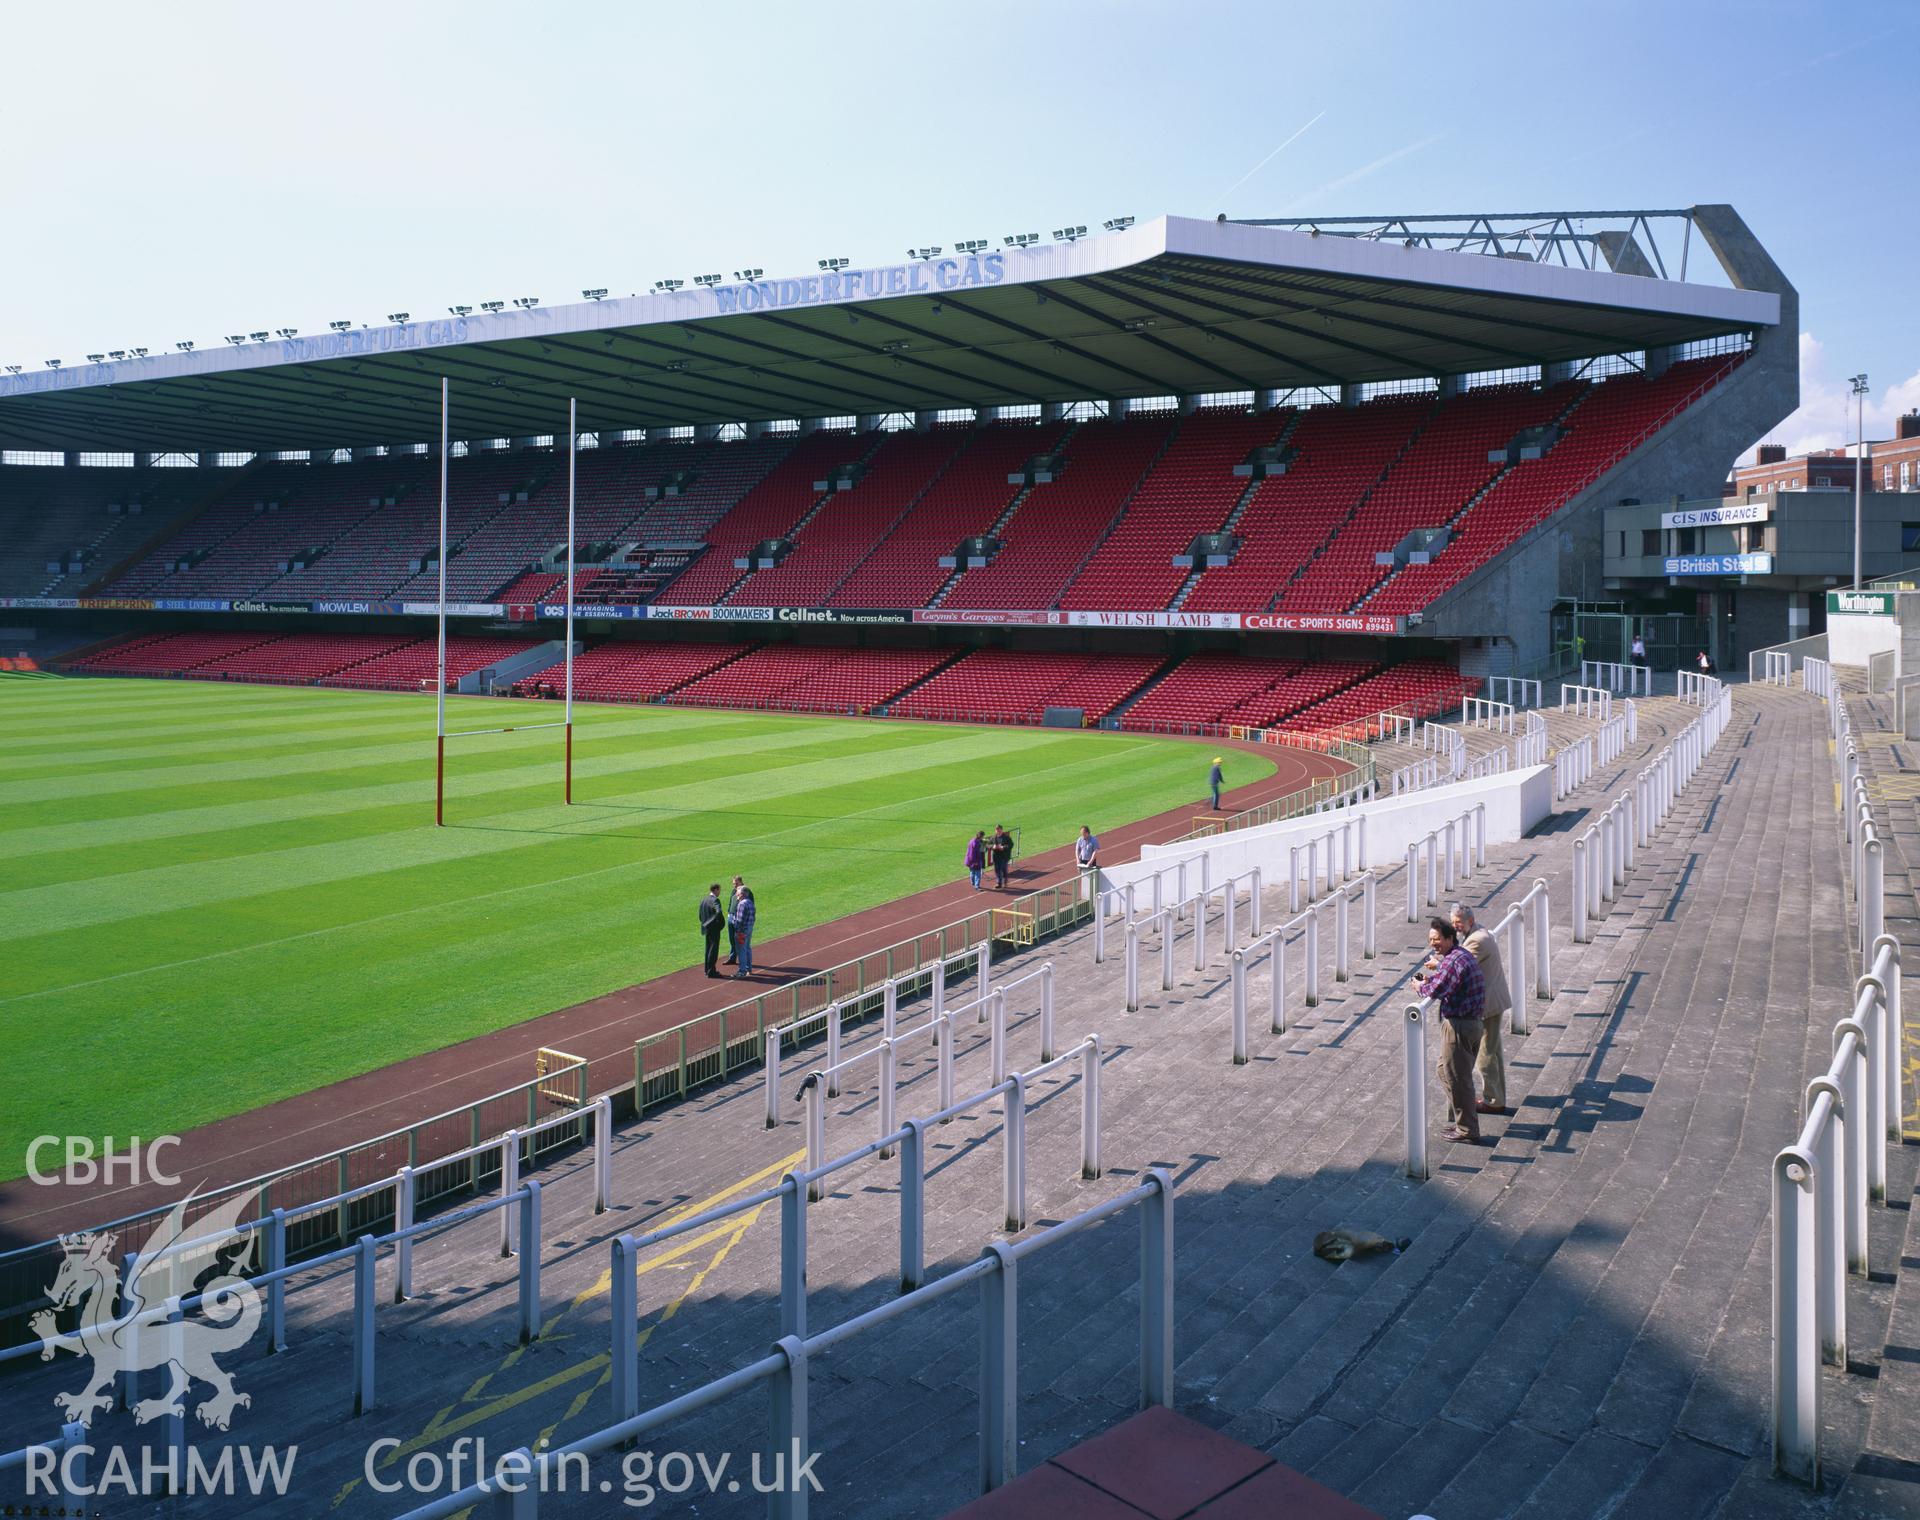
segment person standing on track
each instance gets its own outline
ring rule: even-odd
[[[966,846],[964,862],[969,875],[972,890],[980,891],[982,874],[986,864],[987,852],[984,831],[978,829]]]
[[[720,933],[728,918],[727,910],[721,899],[721,885],[713,883],[707,896],[701,899],[699,906],[699,922],[704,942],[704,974],[711,978],[721,976],[716,968]]]
[[[1213,811],[1221,810],[1221,797],[1224,781],[1223,764],[1222,757],[1215,757],[1209,770],[1208,783]]]
[[[996,889],[1005,890],[1007,886],[1014,841],[1003,825],[997,824],[989,843],[989,851],[995,876]]]
[[[737,965],[739,935],[733,914],[733,908],[743,888],[743,878],[737,874],[732,880],[731,896],[726,905],[726,916],[728,940],[728,954],[724,961],[726,965]]]
[[[738,965],[734,974],[735,978],[747,978],[752,976],[752,940],[756,917],[756,905],[752,891],[742,882],[737,888],[729,921],[735,933],[736,950]]]

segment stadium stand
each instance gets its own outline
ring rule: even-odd
[[[999,532],[1003,548],[990,564],[961,573],[935,604],[960,609],[1052,608],[1067,584],[1089,559],[1171,437],[1176,418],[1170,413],[1151,413],[1117,422],[1095,421],[1077,426],[1065,441],[1065,468],[1052,481],[1026,489]]]
[[[676,703],[707,706],[765,707],[789,688],[817,676],[849,654],[847,649],[815,646],[773,645],[761,647],[676,691],[671,698]]]
[[[417,635],[406,633],[329,635],[317,633],[294,633],[202,663],[190,673],[195,678],[286,684],[314,684],[418,642]]]
[[[199,667],[272,641],[277,635],[259,631],[238,630],[229,632],[189,631],[131,637],[105,649],[84,654],[68,662],[68,668],[100,674],[121,675],[177,676],[191,673]]]
[[[10,465],[0,467],[0,594],[35,597],[72,595],[145,541],[162,532],[209,489],[206,478],[196,470],[99,468],[71,469]]]
[[[701,642],[658,645],[620,642],[601,645],[581,651],[574,659],[574,683],[576,696],[584,700],[623,702],[649,702],[688,684],[746,653],[752,646],[745,643]],[[545,688],[560,690],[566,676],[564,659],[514,683],[515,695],[535,695]]]
[[[1159,655],[1102,655],[1079,652],[1031,652],[981,649],[948,666],[888,709],[891,715],[949,720],[1039,723],[1048,707],[1081,708],[1087,721],[1102,719],[1155,674],[1165,660]]]
[[[1411,660],[1369,677],[1299,709],[1278,723],[1282,728],[1309,729],[1333,727],[1382,712],[1399,711],[1415,718],[1432,718],[1460,705],[1461,699],[1477,691],[1481,683],[1439,660]],[[1331,667],[1314,667],[1317,674],[1327,675]]]
[[[321,680],[321,685],[367,689],[412,690],[433,687],[437,665],[437,644],[434,638],[423,638]],[[461,678],[535,646],[540,641],[528,638],[518,639],[450,634],[446,641],[446,671],[449,685]]]
[[[1225,712],[1303,668],[1299,660],[1252,658],[1223,654],[1199,654],[1183,660],[1128,706],[1121,719],[1121,728],[1145,732],[1159,727],[1215,723]]]
[[[1173,558],[1186,554],[1196,536],[1221,531],[1229,525],[1236,506],[1249,491],[1250,481],[1232,473],[1255,447],[1273,442],[1288,419],[1278,412],[1251,413],[1242,409],[1197,412],[1180,420],[1170,441],[1130,499],[1124,513],[1057,602],[1066,609],[1164,609],[1187,578],[1190,570],[1173,564]]]
[[[1363,605],[1368,612],[1396,614],[1420,610],[1522,537],[1729,375],[1743,357],[1738,353],[1681,361],[1653,380],[1637,374],[1610,378],[1585,394],[1566,418],[1566,434],[1539,459],[1512,464],[1489,489],[1454,520],[1456,538],[1428,565],[1410,565],[1394,573]]]
[[[1381,668],[1376,663],[1360,659],[1337,659],[1312,662],[1266,688],[1241,700],[1220,716],[1220,723],[1258,727],[1273,726],[1370,676]],[[1296,725],[1309,728],[1321,725],[1315,721]]]
[[[971,430],[964,427],[939,427],[924,433],[903,431],[886,435],[866,459],[866,470],[849,489],[831,492],[792,537],[791,550],[780,564],[754,572],[727,596],[729,605],[808,606],[823,603],[866,553],[882,540],[968,445]]]
[[[1019,474],[1030,459],[1054,450],[1066,431],[1065,424],[1006,423],[983,426],[974,432],[962,454],[933,482],[888,534],[839,586],[827,605],[857,608],[923,608],[955,572],[938,564],[941,556],[951,556],[965,538],[987,535],[1022,489],[1007,477]]]
[[[645,484],[664,485],[669,475],[690,475],[671,496],[664,493],[628,525],[628,535],[646,543],[684,543],[701,541],[716,522],[787,458],[796,445],[797,434],[767,434],[756,440],[707,446],[687,444],[648,446],[648,468],[655,477]],[[586,519],[581,517],[582,533],[586,537]]]
[[[864,458],[879,440],[875,436],[857,437],[846,429],[824,429],[800,439],[736,504],[716,519],[706,534],[709,549],[683,572],[658,600],[665,605],[708,606],[717,604],[746,573],[733,562],[764,541],[785,537],[823,496],[814,486],[834,469]]]

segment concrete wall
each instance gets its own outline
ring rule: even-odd
[[[1519,840],[1553,812],[1551,767],[1541,766],[1400,796],[1197,841],[1144,847],[1141,860],[1101,871],[1103,886],[1123,887],[1179,860],[1209,856],[1212,882],[1259,867],[1268,880],[1285,880],[1290,848],[1324,836],[1328,830],[1363,815],[1367,818],[1365,867],[1385,867],[1404,862],[1407,846],[1477,805],[1485,804],[1488,847]]]
[[[1828,613],[1827,626],[1831,662],[1836,665],[1866,667],[1870,654],[1895,650],[1899,647],[1901,630],[1898,621],[1885,616]]]

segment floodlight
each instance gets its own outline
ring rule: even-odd
[[[683,372],[689,369],[689,362],[685,360],[669,361],[664,367],[667,371],[676,373]]]
[[[127,356],[127,350],[122,349],[108,351],[108,356],[116,361],[124,360]]]
[[[137,347],[131,350],[133,357],[143,358],[147,356],[149,349],[142,347]]]
[[[21,372],[22,366],[15,364],[10,364],[5,366],[6,372],[10,374],[17,374]]]
[[[764,268],[756,266],[734,271],[736,280],[743,282],[751,282],[759,279],[764,273]]]
[[[497,313],[504,308],[505,302],[498,300],[493,300],[480,303],[481,310],[490,314]]]
[[[225,340],[231,344],[237,346],[244,344],[245,340],[245,335],[226,335]]]
[[[521,298],[514,298],[513,303],[516,307],[525,310],[531,310],[539,304],[539,297],[523,297]]]
[[[1076,241],[1079,237],[1086,236],[1087,230],[1085,225],[1081,224],[1054,230],[1053,234],[1054,240]]]
[[[847,267],[850,263],[850,259],[843,257],[836,258],[823,258],[818,261],[818,267],[824,271],[831,272],[837,272]]]
[[[884,342],[879,346],[883,352],[893,353],[908,350],[909,342],[903,339]]]
[[[410,319],[410,313],[406,312],[397,312],[388,314],[388,320],[397,325],[405,325]]]
[[[293,328],[281,328],[276,330],[279,336],[283,339],[291,339],[297,336],[298,330]]]
[[[605,298],[608,293],[608,289],[604,287],[582,289],[581,293],[584,298],[596,302]]]
[[[1039,235],[1034,232],[1007,235],[1003,241],[1006,246],[1018,248],[1025,248],[1031,246],[1039,241]]]
[[[958,240],[954,246],[957,253],[968,255],[980,253],[989,247],[989,239],[972,239]]]
[[[62,366],[62,361],[58,359],[46,359],[45,363],[48,368],[57,370]]]
[[[936,245],[924,247],[908,249],[908,256],[923,261],[939,256],[943,250],[941,246]]]
[[[661,279],[655,281],[653,289],[657,292],[672,292],[682,288],[685,282],[679,279]]]
[[[718,272],[695,275],[694,284],[702,286],[712,286],[718,284],[724,277]]]
[[[1141,331],[1157,325],[1157,319],[1152,317],[1141,317],[1126,321],[1123,325],[1127,331]]]
[[[352,325],[351,320],[333,320],[328,323],[329,328],[336,332],[343,332],[349,330]]]
[[[268,331],[262,330],[253,332],[249,335],[254,342],[263,343],[269,338],[270,334]]]
[[[106,361],[107,355],[103,353],[94,353],[86,356],[89,363],[98,364]],[[120,356],[124,357],[124,351],[121,351]]]
[[[1132,226],[1136,219],[1132,215],[1110,218],[1103,224],[1106,231],[1115,232],[1123,231]]]
[[[189,353],[193,351],[196,345],[193,340],[181,340],[176,342],[175,348],[184,353]]]
[[[447,308],[449,313],[459,318],[463,318],[470,315],[473,309],[470,305],[454,305]]]

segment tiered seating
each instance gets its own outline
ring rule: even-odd
[[[290,684],[312,684],[418,641],[417,634],[355,634],[295,633],[200,664],[189,673],[195,678]]]
[[[520,574],[490,599],[508,606],[535,606],[562,590],[564,579],[562,574],[541,570],[530,570]]]
[[[1220,530],[1250,483],[1232,471],[1254,447],[1275,442],[1288,418],[1281,412],[1252,413],[1235,409],[1197,413],[1182,419],[1171,442],[1135,492],[1122,518],[1060,598],[1059,605],[1070,609],[1163,609],[1191,573],[1171,561],[1188,550],[1195,536]]]
[[[858,437],[845,430],[821,430],[798,441],[785,457],[712,526],[705,536],[711,547],[658,598],[665,605],[713,606],[743,574],[733,563],[762,541],[784,537],[820,497],[813,482],[826,478],[831,470],[859,458],[878,440],[872,436]]]
[[[1157,655],[1095,655],[1079,652],[1032,652],[981,649],[945,669],[889,708],[894,715],[963,721],[1040,722],[1047,707],[1083,707],[1089,721],[1104,717],[1149,679],[1164,661]]]
[[[437,667],[437,641],[426,637],[326,678],[318,684],[359,689],[417,690],[423,686],[432,689]],[[537,640],[464,635],[448,635],[446,675],[450,686],[458,679],[535,646]]]
[[[747,643],[700,642],[657,644],[618,642],[599,645],[577,654],[574,661],[575,696],[587,700],[646,703],[701,677],[748,651]],[[560,689],[565,679],[564,659],[514,684],[516,694],[532,695],[543,686]]]
[[[865,713],[883,705],[915,683],[922,680],[953,655],[951,650],[894,650],[873,648],[848,651],[846,657],[786,688],[780,696],[778,705],[806,710]]]
[[[1064,472],[1047,484],[1034,486],[1001,532],[1003,548],[992,564],[963,573],[940,604],[952,608],[1030,609],[1052,607],[1166,443],[1176,420],[1172,413],[1152,413],[1115,422],[1095,421],[1078,426],[1066,443]]]
[[[679,496],[664,496],[645,506],[644,515],[633,522],[624,536],[644,542],[692,542],[704,539],[715,523],[793,452],[798,434],[784,434],[736,443],[648,450],[659,463],[650,485],[681,469],[694,469],[696,477]]]
[[[1298,712],[1279,725],[1284,728],[1309,730],[1335,727],[1382,711],[1399,710],[1417,718],[1432,718],[1460,705],[1462,698],[1478,690],[1479,680],[1465,677],[1455,668],[1437,660],[1414,660],[1397,665]]]
[[[811,606],[820,604],[889,531],[967,444],[970,431],[963,427],[940,427],[924,433],[903,431],[890,434],[868,458],[866,473],[848,490],[834,493],[793,539],[791,552],[779,565],[754,573],[726,598],[730,605]]]
[[[1652,381],[1638,374],[1612,377],[1592,389],[1565,420],[1567,432],[1543,458],[1516,464],[1457,524],[1455,538],[1434,562],[1401,570],[1364,605],[1368,613],[1401,614],[1422,609],[1547,518],[1725,377],[1741,360],[1738,354],[1683,361]]]
[[[0,596],[70,596],[172,522],[192,499],[212,489],[213,473],[188,469],[144,470],[84,467],[0,466]],[[63,564],[78,550],[83,568],[71,574],[48,570],[51,563]],[[139,512],[108,510],[139,502]]]
[[[770,644],[725,665],[674,693],[672,701],[691,705],[759,707],[770,706],[785,691],[819,674],[851,653],[846,648]]]
[[[1127,709],[1121,720],[1121,728],[1144,731],[1168,725],[1209,724],[1218,721],[1223,713],[1302,668],[1300,661],[1265,658],[1246,658],[1224,654],[1200,654],[1186,658]]]
[[[489,539],[484,530],[503,516],[519,523],[509,540],[532,546],[536,555],[564,537],[564,460],[545,453],[505,453],[470,456],[461,472],[449,472],[447,593],[450,600],[482,600],[535,555],[502,559],[499,541]],[[359,561],[356,595],[425,599],[438,595],[439,571],[431,562],[414,574],[407,567],[415,559],[429,560],[438,550],[438,491],[421,490],[373,516],[354,534],[352,547]],[[327,564],[348,547],[343,543],[311,570],[283,584],[314,577],[326,584],[339,575],[339,567]],[[477,574],[469,574],[462,565],[470,546],[482,553]],[[555,474],[561,481],[556,510]],[[514,499],[524,492],[531,498],[525,504]]]
[[[1183,610],[1251,612],[1265,609],[1375,483],[1433,403],[1429,397],[1379,399],[1357,407],[1321,406],[1302,412],[1286,443],[1294,454],[1287,472],[1261,481],[1235,529],[1243,544],[1232,564],[1204,571],[1182,605]]]
[[[275,634],[243,630],[223,632],[191,631],[135,637],[70,662],[68,668],[102,674],[170,676],[184,674],[196,668],[274,640]]]
[[[887,536],[831,596],[828,605],[853,608],[924,607],[953,572],[937,563],[966,538],[986,534],[1021,488],[1007,477],[1018,473],[1032,457],[1052,451],[1066,430],[1063,424],[1008,423],[976,428],[963,452],[927,490]]]
[[[1367,677],[1378,668],[1376,663],[1358,660],[1330,660],[1311,663],[1236,704],[1221,715],[1218,721],[1225,724],[1266,727],[1278,724],[1284,719]]]
[[[1375,555],[1392,550],[1414,529],[1445,526],[1492,480],[1502,466],[1487,459],[1488,452],[1506,446],[1521,430],[1551,421],[1575,401],[1581,387],[1572,383],[1541,391],[1527,385],[1492,387],[1472,391],[1442,403],[1367,498],[1364,509],[1342,527],[1286,594],[1289,610],[1336,612],[1347,610],[1390,572],[1375,563]]]

